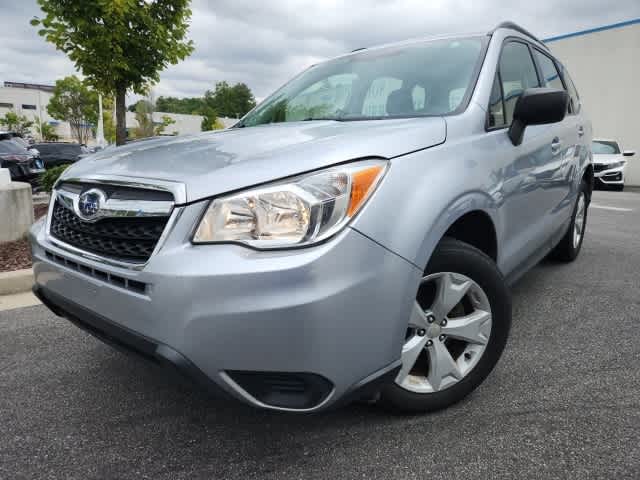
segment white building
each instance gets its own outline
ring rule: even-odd
[[[4,82],[4,86],[0,86],[0,116],[4,116],[8,111],[13,111],[20,115],[24,115],[38,125],[42,123],[48,123],[56,127],[56,133],[63,139],[69,139],[71,135],[70,128],[68,123],[59,121],[51,117],[47,112],[46,107],[53,94],[53,86],[48,85],[32,84],[12,82]],[[38,137],[36,129],[33,129],[34,137]]]
[[[554,37],[545,40],[555,55],[564,63],[575,83],[581,98],[581,102],[593,124],[595,137],[617,139],[624,149],[639,152],[633,157],[628,157],[627,176],[627,184],[640,185],[640,96],[638,92],[640,87],[640,17],[629,21]]]
[[[4,82],[4,86],[0,87],[0,116],[4,116],[7,112],[12,111],[25,116],[34,121],[35,125],[42,123],[48,123],[54,126],[61,140],[73,140],[69,124],[52,118],[48,113],[46,107],[53,94],[53,86],[12,82]],[[153,122],[161,125],[163,116],[168,116],[173,119],[174,123],[165,128],[163,134],[170,135],[179,135],[192,134],[201,132],[201,123],[204,117],[197,115],[190,115],[159,112],[153,112]],[[127,129],[132,129],[138,126],[134,113],[126,112],[126,123]],[[220,116],[220,120],[227,129],[239,120]],[[33,128],[33,137],[38,138],[37,129]]]

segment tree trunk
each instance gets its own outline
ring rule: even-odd
[[[127,135],[126,134],[126,107],[125,102],[126,92],[126,88],[122,87],[118,87],[116,91],[116,145],[121,145],[125,144]]]

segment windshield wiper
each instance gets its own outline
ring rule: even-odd
[[[300,121],[344,121],[344,118],[340,117],[307,117]]]

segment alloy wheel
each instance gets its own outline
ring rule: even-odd
[[[585,196],[584,192],[580,192],[577,206],[575,220],[574,218],[573,245],[574,249],[577,249],[579,245],[583,235],[584,227],[585,223],[586,203]]]
[[[477,364],[485,351],[491,333],[492,315],[488,297],[477,283],[465,275],[449,272],[429,274],[423,278],[413,308],[402,351],[402,367],[395,380],[396,384],[409,391],[416,393],[432,393],[446,389],[462,380]]]

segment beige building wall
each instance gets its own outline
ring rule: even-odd
[[[594,129],[594,137],[617,139],[624,149],[639,152],[633,157],[627,157],[627,185],[640,185],[640,18],[628,22],[597,31],[589,31],[547,40],[550,49],[566,66],[575,83],[581,98],[583,107],[592,121]]]

